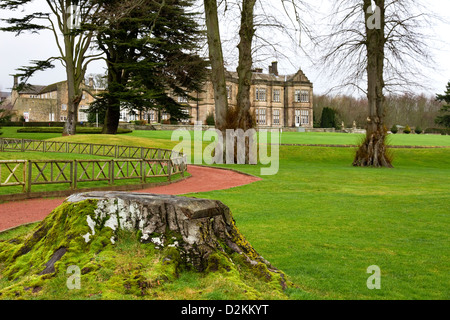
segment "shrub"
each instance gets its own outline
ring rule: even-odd
[[[417,134],[421,134],[423,130],[422,131],[421,126],[420,128],[419,126],[415,128],[415,133]]]
[[[446,135],[450,135],[450,127],[449,129],[443,128],[427,128],[425,131],[426,134],[437,134]]]
[[[334,109],[327,107],[326,107],[322,109],[321,126],[323,128],[334,128],[338,129],[339,124],[338,126],[336,115],[336,111]]]
[[[207,116],[206,120],[206,124],[210,126],[215,126],[215,120],[214,115],[213,113],[209,113]]]
[[[24,128],[21,128],[16,131],[19,133],[61,133],[63,132],[63,128],[59,127],[28,127]],[[86,127],[77,127],[76,132],[76,133],[83,134],[101,134],[102,132],[102,128]],[[129,129],[127,129],[119,128],[117,133],[119,134],[130,133],[133,131]]]
[[[144,126],[148,123],[147,122],[146,120],[136,120],[135,119],[134,124],[140,126]]]
[[[408,124],[403,131],[404,134],[410,134],[411,133],[411,129]]]
[[[398,132],[398,127],[395,125],[393,125],[390,131],[394,134],[397,134]]]

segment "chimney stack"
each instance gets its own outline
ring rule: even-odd
[[[93,77],[89,77],[88,79],[88,83],[89,87],[93,88],[94,86],[94,81]]]
[[[19,76],[15,75],[13,76],[14,78],[14,82],[13,89],[15,89],[18,85],[19,80]]]
[[[272,67],[271,65],[272,72],[270,72],[277,76],[279,75],[278,72],[278,63],[279,62],[276,61],[272,62]]]

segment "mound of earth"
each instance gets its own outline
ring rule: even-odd
[[[34,298],[41,299],[286,299],[285,289],[292,285],[286,280],[286,276],[258,254],[238,230],[229,208],[219,201],[163,195],[116,192],[90,192],[71,196],[28,234],[5,241],[0,241],[0,299]]]

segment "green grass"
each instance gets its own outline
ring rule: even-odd
[[[450,184],[450,149],[393,149],[395,169],[355,168],[351,166],[355,150],[350,148],[293,147],[282,146],[280,152],[280,170],[276,176],[262,176],[262,181],[233,189],[194,194],[195,197],[219,199],[230,207],[241,231],[261,255],[287,274],[298,285],[298,289],[290,289],[288,293],[292,299],[450,299],[450,212],[449,208],[450,196],[448,191]],[[342,134],[304,134],[294,133],[287,135],[283,134],[284,143],[353,144],[345,139],[357,136]],[[158,145],[174,145],[170,140],[171,132],[151,131],[136,131],[119,138],[129,137],[130,144],[136,136],[145,146]],[[425,145],[448,145],[448,136],[397,135],[392,137],[392,144]],[[366,271],[370,265],[378,265],[381,269],[381,290],[369,290],[365,284],[369,276]],[[229,166],[254,175],[259,175],[261,166]],[[220,298],[219,292],[211,292],[211,298]],[[309,142],[291,142],[300,137]]]
[[[281,142],[284,144],[320,144],[343,145],[357,145],[365,135],[359,134],[333,133],[311,133],[283,132],[281,135]],[[434,135],[398,134],[389,136],[389,143],[393,145],[408,146],[450,146],[450,136]],[[123,134],[114,137],[110,144],[117,144],[126,143],[128,137],[151,139],[153,144],[157,145],[158,147],[163,145],[170,146],[176,145],[176,142],[171,142],[172,131],[162,131],[136,130],[131,133]],[[56,138],[56,140],[62,139],[61,134],[57,133],[17,133],[18,127],[2,127],[3,135],[0,137],[9,138],[14,138],[35,139],[39,140]],[[79,141],[85,141],[86,138],[96,141],[105,141],[104,137],[79,135]]]
[[[0,131],[4,133],[0,136],[0,138],[7,138],[26,139],[44,140],[62,136],[61,135],[61,133],[18,133],[17,130],[23,128],[21,127],[2,127]]]
[[[335,145],[358,145],[365,135],[359,134],[333,133],[310,133],[284,132],[281,135],[281,144],[317,144],[322,145],[326,144]],[[396,135],[389,135],[389,143],[393,145],[408,146],[450,146],[450,136],[434,135],[410,135],[398,134]],[[135,137],[146,138],[159,141],[171,140],[172,131],[141,131],[137,130],[125,135]],[[191,131],[191,133],[192,139],[195,137]]]
[[[307,133],[285,132],[282,135],[282,144],[321,144],[344,145],[358,145],[365,136],[362,134],[328,133]],[[434,135],[421,135],[413,134],[415,135],[398,134],[396,135],[389,135],[388,141],[390,145],[409,146],[450,146],[450,136]]]
[[[351,164],[354,153],[352,149],[334,148],[282,147],[280,169],[276,176],[265,176],[263,181],[235,189],[198,194],[194,196],[219,199],[230,207],[242,232],[263,256],[292,277],[302,290],[298,292],[292,291],[292,298],[313,299],[450,299],[450,251],[449,242],[450,218],[449,209],[450,197],[448,191],[450,183],[450,150],[395,150],[395,169],[369,169],[353,168]],[[365,272],[372,265],[378,265],[381,269],[382,290],[368,290],[365,283],[370,275]],[[259,167],[236,166],[243,171],[258,175]]]

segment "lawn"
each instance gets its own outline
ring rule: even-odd
[[[450,234],[449,194],[450,176],[450,150],[395,150],[395,169],[368,169],[354,168],[350,165],[353,157],[353,149],[297,147],[282,147],[280,169],[276,176],[265,176],[263,181],[237,189],[204,193],[195,196],[218,199],[230,206],[241,230],[264,257],[289,274],[302,290],[292,292],[292,298],[309,299],[450,299]],[[366,271],[371,264],[381,267],[381,290],[368,290],[366,282],[369,275]],[[239,166],[239,170],[258,175],[258,168]]]
[[[261,255],[287,274],[298,285],[298,289],[290,289],[289,294],[292,299],[450,299],[450,206],[450,196],[448,191],[450,184],[450,149],[394,149],[394,169],[355,168],[351,166],[354,153],[354,148],[339,148],[282,146],[280,152],[280,170],[276,176],[262,176],[263,180],[246,186],[226,190],[195,194],[191,196],[220,200],[230,207],[241,231]],[[344,134],[305,134],[293,133],[282,137],[284,143],[353,144],[348,139],[358,137]],[[169,147],[175,143],[170,141],[171,132],[162,131],[136,131],[131,134],[118,137],[120,142],[141,143],[145,146],[162,145]],[[448,145],[450,136],[393,136],[393,144],[424,145]],[[369,290],[365,284],[368,278],[367,267],[377,265],[381,270],[381,290]],[[227,166],[259,176],[261,166]],[[97,142],[108,137],[94,136]]]
[[[365,135],[359,134],[333,133],[310,133],[288,132],[281,132],[281,144],[308,144],[331,145],[358,145]],[[399,134],[395,135],[389,135],[388,141],[390,145],[407,146],[450,146],[450,136],[436,135],[421,135],[413,134],[409,135],[403,134]],[[124,135],[144,138],[155,139],[159,141],[164,140],[171,140],[172,131],[140,131],[138,130]]]
[[[365,135],[359,134],[333,133],[309,133],[287,132],[281,132],[281,143],[286,144],[312,144],[351,145],[357,145]],[[391,145],[412,146],[450,146],[450,136],[437,135],[398,134],[394,135],[390,135],[388,140]],[[171,140],[172,131],[156,131],[136,130],[130,133],[113,136],[110,141],[110,144],[125,144],[128,137],[132,137],[143,138],[152,140],[152,144],[158,147],[165,145]],[[18,127],[5,127],[0,130],[4,132],[1,137],[8,138],[41,139],[53,139],[51,138],[61,139],[61,134],[55,133],[17,133]],[[87,138],[94,141],[104,141],[105,139],[99,135],[79,135],[80,142]],[[169,146],[175,145],[177,143],[170,143]],[[144,143],[150,143],[147,141]]]

